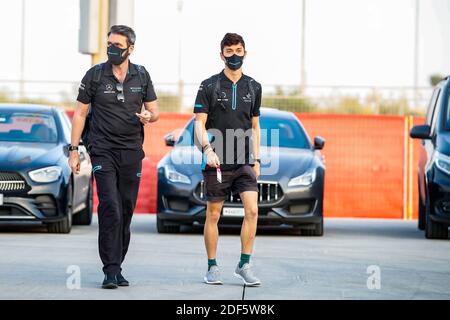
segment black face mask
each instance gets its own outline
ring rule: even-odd
[[[234,54],[230,57],[224,57],[226,61],[226,65],[232,70],[237,70],[242,67],[244,56],[239,56],[235,54]]]
[[[112,45],[108,47],[107,52],[108,57],[108,61],[115,65],[119,65],[123,63],[127,58],[129,55],[128,53],[124,55],[123,54],[124,52],[128,50],[128,48],[122,49],[117,47],[117,46]]]

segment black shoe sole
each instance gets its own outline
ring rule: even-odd
[[[118,286],[123,287],[128,287],[129,285],[129,283],[127,282],[121,282],[123,283],[118,283]]]
[[[113,283],[109,283],[107,284],[103,284],[102,287],[104,289],[117,289],[118,287],[118,285]]]

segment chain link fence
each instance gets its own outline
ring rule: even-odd
[[[307,86],[302,90],[299,86],[289,85],[269,85],[263,84],[263,106],[296,112],[363,114],[423,115],[432,91],[432,87],[423,87],[417,88],[405,86]],[[16,102],[50,104],[60,105],[69,109],[74,108],[79,82],[69,81],[28,81],[22,82],[15,80],[0,80],[0,102]],[[191,113],[199,83],[154,83],[160,108],[164,112],[174,112]]]

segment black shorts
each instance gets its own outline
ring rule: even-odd
[[[207,201],[223,201],[231,194],[238,194],[245,191],[254,191],[258,192],[257,180],[256,175],[251,165],[243,165],[235,169],[223,171],[221,172],[222,176],[222,181],[221,183],[217,181],[217,177],[216,170],[202,171],[203,174],[206,192],[206,197]]]

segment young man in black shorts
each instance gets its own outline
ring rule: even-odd
[[[206,219],[204,229],[204,237],[208,260],[208,270],[203,280],[208,284],[221,284],[220,272],[216,260],[216,254],[218,238],[218,223],[224,202],[230,193],[239,194],[243,204],[245,214],[241,230],[241,255],[239,263],[235,270],[235,275],[244,281],[246,285],[256,286],[260,284],[260,280],[254,276],[249,262],[252,251],[256,233],[258,214],[258,196],[257,179],[260,173],[260,161],[259,157],[260,133],[259,121],[261,98],[261,85],[250,77],[242,74],[242,66],[246,53],[244,40],[240,35],[233,33],[227,33],[221,42],[221,51],[220,55],[225,64],[224,71],[202,82],[198,92],[194,108],[196,145],[203,151],[203,162],[202,169],[206,190],[207,202]]]

